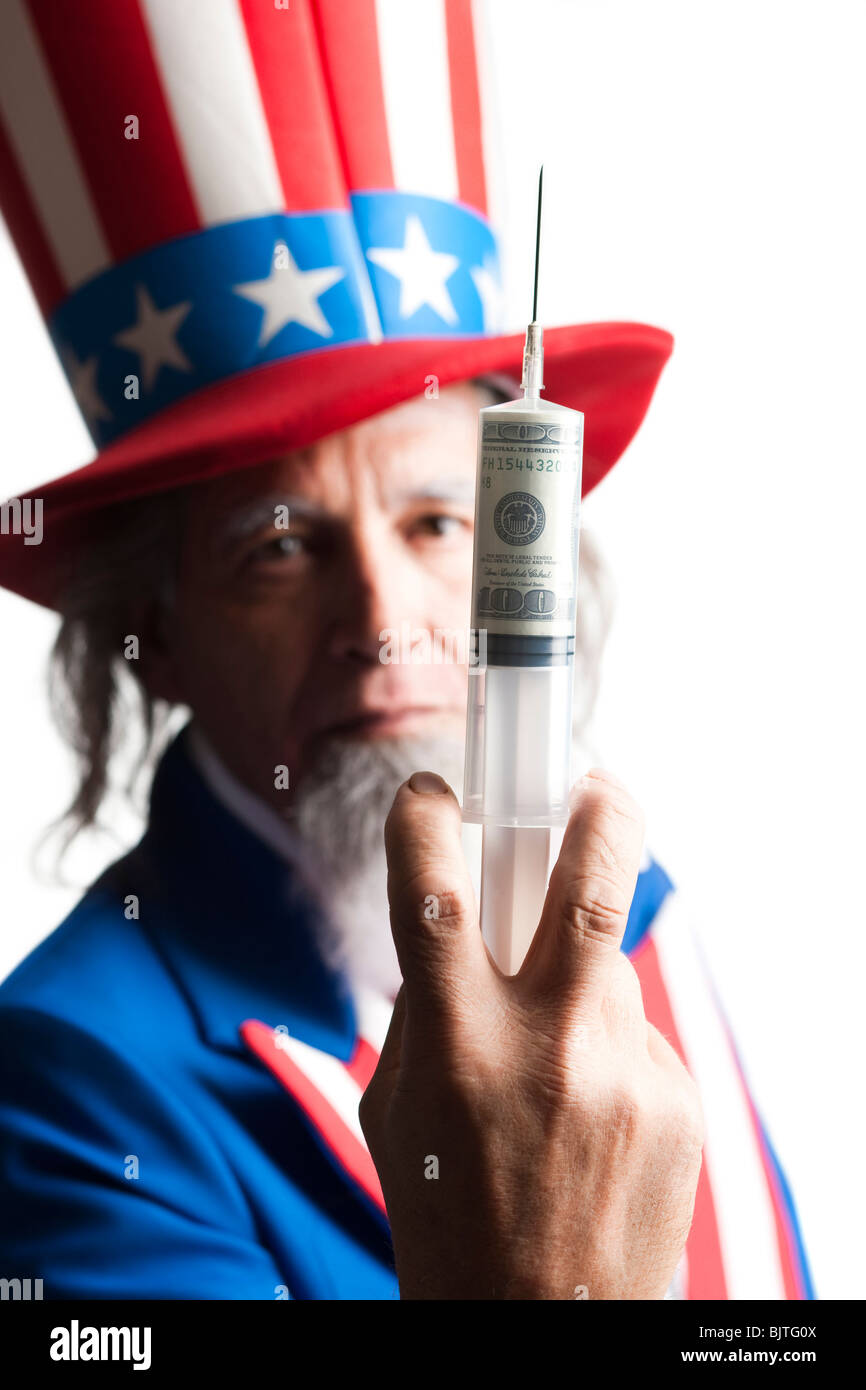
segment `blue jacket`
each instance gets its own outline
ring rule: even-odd
[[[341,981],[327,971],[314,947],[313,922],[302,909],[285,910],[287,866],[213,797],[188,755],[182,733],[163,757],[154,781],[149,827],[140,844],[99,878],[65,922],[30,954],[0,987],[0,1276],[43,1279],[44,1298],[398,1299],[386,1218],[327,1145],[315,1123],[243,1039],[238,1028],[249,1018],[286,1026],[290,1036],[347,1062],[356,1044],[355,1005]],[[625,946],[633,951],[645,935],[670,882],[653,863],[639,877]]]

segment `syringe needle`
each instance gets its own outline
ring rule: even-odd
[[[542,206],[543,164],[539,172],[535,263],[532,319],[528,325],[525,339],[522,384],[525,396],[537,398],[539,391],[543,389],[543,331],[537,320],[537,310]]]
[[[540,249],[540,242],[542,207],[543,164],[540,168],[538,186],[537,223],[533,302],[532,322],[537,321],[537,307]]]

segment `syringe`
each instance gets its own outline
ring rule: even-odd
[[[526,333],[522,378],[523,398],[480,410],[472,599],[473,662],[470,666],[465,757],[463,819],[483,826],[480,912],[482,933],[500,969],[511,975],[519,969],[538,923],[550,874],[568,818],[571,780],[572,705],[584,414],[539,398],[543,385],[543,341],[537,311],[543,168],[539,176],[533,314]]]

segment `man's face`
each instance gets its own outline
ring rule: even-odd
[[[164,654],[156,674],[161,693],[191,706],[202,729],[237,778],[281,809],[288,793],[275,787],[275,766],[288,766],[290,788],[331,735],[368,740],[405,736],[462,738],[466,705],[467,667],[465,661],[471,579],[477,411],[487,398],[471,383],[444,388],[437,399],[416,398],[294,454],[213,480],[191,492],[176,598],[166,623]],[[461,661],[380,661],[385,628],[399,634],[441,631],[462,640]]]

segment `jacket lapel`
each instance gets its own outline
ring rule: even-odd
[[[357,1035],[349,1056],[345,1060],[291,1035],[285,1028],[269,1026],[259,1019],[248,1019],[241,1024],[239,1033],[246,1047],[264,1064],[300,1108],[334,1165],[355,1184],[380,1219],[387,1223],[387,1213],[379,1179],[357,1116],[360,1099],[374,1073],[389,1024],[393,1005],[383,997],[361,989],[354,994]]]
[[[139,846],[122,865],[123,892],[129,892],[130,878],[141,885],[142,923],[183,989],[202,1036],[211,1047],[252,1055],[267,1068],[304,1115],[328,1157],[378,1221],[388,1226],[381,1189],[358,1119],[358,1104],[378,1061],[393,1006],[387,999],[365,990],[353,991],[324,964],[318,947],[315,911],[299,890],[290,867],[214,797],[189,756],[183,731],[163,756],[154,781],[148,832]]]
[[[380,1217],[387,1221],[384,1195],[358,1119],[358,1105],[377,1064],[391,1007],[386,1000],[370,999],[358,1009],[358,1036],[349,1058],[344,1060],[291,1036],[286,1030],[269,1026],[258,1019],[247,1019],[238,1030],[245,1045],[259,1058],[300,1108],[334,1165],[351,1179]]]

